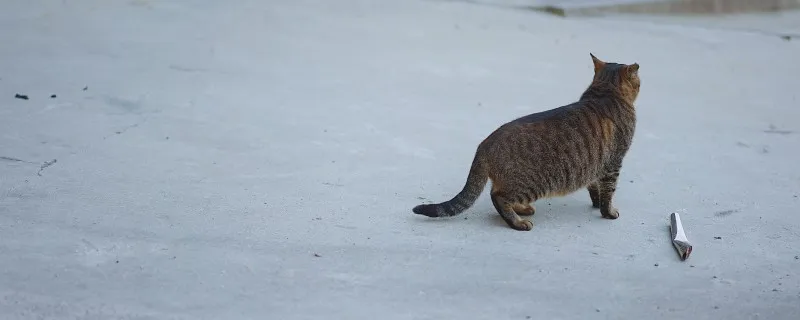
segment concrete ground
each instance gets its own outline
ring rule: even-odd
[[[723,26],[615,18],[565,19],[533,12],[447,1],[176,0],[172,1],[125,0],[43,1],[7,0],[0,14],[0,319],[797,319],[800,314],[800,133],[798,100],[800,41]],[[515,117],[564,105],[576,99],[592,78],[590,52],[607,61],[641,64],[642,90],[637,104],[639,120],[633,148],[626,159],[616,199],[622,217],[613,221],[601,219],[585,192],[539,202],[533,231],[519,232],[506,227],[484,194],[470,210],[453,219],[434,220],[411,214],[414,205],[450,199],[463,185],[475,147],[495,127]],[[682,262],[669,242],[668,214],[680,211],[695,252]],[[771,16],[752,17],[769,27]]]

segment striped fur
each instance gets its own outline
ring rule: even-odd
[[[487,180],[492,180],[491,197],[494,207],[512,229],[526,231],[532,229],[532,221],[521,219],[520,215],[533,215],[536,211],[531,204],[539,199],[566,195],[584,188],[588,190],[593,207],[599,208],[604,218],[615,219],[620,215],[612,203],[622,162],[632,142],[636,121],[634,104],[639,92],[638,64],[628,65],[604,62],[591,55],[595,69],[595,74],[592,82],[577,102],[554,109],[528,115],[502,125],[479,144],[465,186],[453,199],[439,204],[423,204],[412,209],[414,213],[431,217],[455,216],[472,206],[483,190]]]
[[[441,217],[454,216],[462,212],[473,205],[482,192],[488,179],[486,172],[477,156],[476,156],[469,172],[466,183],[462,190],[452,199],[439,204],[425,204],[417,206],[412,209],[414,213],[431,217]]]

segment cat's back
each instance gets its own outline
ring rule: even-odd
[[[551,145],[557,141],[556,137],[573,130],[574,123],[580,113],[586,113],[585,106],[578,101],[567,105],[539,112],[529,114],[510,121],[500,126],[482,141],[478,147],[478,152],[493,158],[501,158],[510,153],[525,154],[530,152],[537,153],[547,149],[552,149]]]
[[[486,142],[490,144],[510,140],[508,139],[516,140],[524,138],[523,135],[542,133],[548,131],[557,132],[560,126],[569,125],[571,119],[575,119],[579,113],[587,111],[585,105],[579,101],[574,103],[551,109],[530,114],[523,116],[508,122],[499,127],[487,137]]]
[[[567,119],[575,115],[576,112],[584,111],[584,104],[579,101],[574,103],[551,109],[534,113],[520,117],[505,124],[505,126],[517,126],[531,124],[551,122],[555,122]]]

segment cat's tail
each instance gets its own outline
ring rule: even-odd
[[[482,192],[488,180],[487,173],[477,155],[474,159],[468,175],[466,183],[462,190],[451,200],[437,204],[425,204],[416,206],[412,210],[415,214],[424,215],[430,217],[448,217],[458,215],[473,205]]]

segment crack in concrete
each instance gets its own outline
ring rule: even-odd
[[[44,162],[37,173],[38,176],[42,176],[42,174],[41,174],[43,170],[49,167],[57,162],[57,159],[52,159],[54,160],[46,161]]]
[[[30,164],[37,164],[37,163],[24,160],[12,157],[2,156],[0,156],[0,160],[4,160],[14,162],[20,162]]]
[[[113,134],[103,137],[103,141],[114,135],[119,135],[124,133],[133,128],[135,128],[147,121],[147,117],[133,124],[127,126],[117,131]]]

